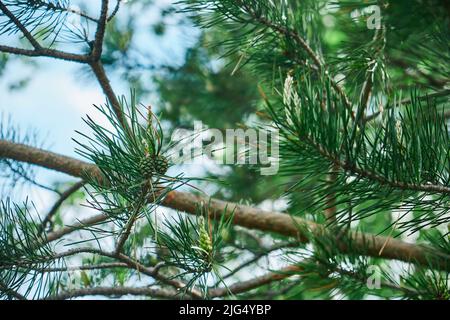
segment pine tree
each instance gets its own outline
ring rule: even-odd
[[[72,8],[70,1],[0,1],[0,35],[22,38],[26,46],[0,44],[0,72],[11,56],[45,57],[79,63],[98,81],[108,101],[104,105],[92,107],[102,114],[108,125],[101,125],[87,115],[84,120],[91,131],[77,133],[74,138],[81,160],[46,151],[33,133],[22,134],[14,124],[3,119],[0,128],[0,165],[3,176],[16,185],[21,181],[43,187],[34,177],[33,170],[42,166],[80,179],[62,191],[49,212],[37,212],[29,200],[19,204],[4,196],[0,206],[0,298],[5,299],[63,299],[99,295],[110,296],[133,295],[154,298],[213,298],[324,299],[341,298],[362,299],[372,296],[388,299],[450,299],[450,197],[449,66],[449,6],[445,0],[347,1],[307,0],[185,0],[160,13],[180,17],[204,30],[195,47],[188,49],[184,66],[163,68],[154,74],[154,88],[169,107],[154,109],[140,103],[148,89],[140,80],[139,69],[154,69],[131,57],[134,29],[131,15],[125,29],[116,15],[139,3],[102,0],[99,14]],[[259,178],[256,168],[233,167],[225,176],[191,177],[176,173],[177,165],[169,160],[177,145],[168,139],[170,129],[190,126],[195,119],[222,130],[238,125],[280,132],[280,171],[276,176]],[[60,217],[64,204],[78,197],[99,214],[63,226]],[[121,69],[132,90],[130,96],[117,96],[106,73]],[[282,198],[288,202],[285,212],[259,210],[260,201]],[[278,271],[262,266],[264,258],[284,264]],[[218,189],[214,197],[207,196],[202,187],[212,185]],[[155,34],[162,37],[165,30],[163,22],[154,24]],[[74,29],[70,17],[78,17],[81,24]],[[160,213],[162,207],[174,209],[174,213]],[[105,249],[105,243],[115,243],[112,250]],[[72,236],[81,233],[81,242]],[[266,273],[255,276],[255,269]],[[71,247],[58,245],[61,240]]]

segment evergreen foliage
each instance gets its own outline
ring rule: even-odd
[[[450,184],[449,25],[449,6],[445,0],[354,1],[350,0],[183,0],[162,10],[152,29],[157,37],[164,38],[169,27],[164,20],[178,16],[179,24],[202,30],[181,65],[151,65],[139,55],[138,26],[134,21],[140,11],[154,6],[153,1],[123,3],[103,0],[97,13],[72,8],[71,1],[0,1],[0,35],[29,42],[24,48],[0,44],[0,76],[13,55],[50,57],[79,63],[96,77],[108,102],[93,109],[106,121],[101,124],[88,115],[84,118],[90,132],[76,132],[77,153],[89,163],[46,152],[35,134],[22,134],[4,118],[0,124],[0,176],[13,185],[21,181],[56,192],[60,197],[48,214],[33,211],[28,201],[20,205],[12,202],[8,189],[0,206],[0,299],[62,299],[93,294],[100,287],[107,296],[134,294],[157,298],[182,298],[363,299],[375,296],[385,299],[450,299]],[[171,159],[178,143],[168,139],[173,129],[190,127],[196,119],[222,131],[236,127],[276,130],[280,133],[280,172],[274,176],[260,177],[254,167],[230,166],[222,173],[206,172],[205,176],[187,177]],[[83,179],[64,191],[38,183],[33,172],[35,165],[56,170]],[[64,203],[92,209],[98,214],[67,224],[61,219]],[[130,98],[115,95],[105,70],[121,75],[132,89]],[[140,104],[155,90],[160,100],[156,108]],[[260,210],[261,205],[286,201],[284,209]],[[73,29],[69,17],[79,16],[80,25]],[[285,266],[278,271],[268,267],[273,262]],[[219,200],[205,196],[205,190],[211,191]],[[259,277],[255,270],[269,272]]]

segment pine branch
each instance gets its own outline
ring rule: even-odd
[[[257,1],[254,8],[245,1],[231,1],[230,4],[246,11],[253,19],[244,20],[245,24],[261,24],[257,29],[270,29],[282,35],[286,39],[296,43],[306,55],[300,54],[303,59],[310,59],[315,66],[309,66],[308,62],[296,61],[307,65],[325,77],[331,85],[331,91],[337,92],[344,105],[343,111],[348,110],[348,116],[357,121],[354,126],[346,160],[335,152],[328,144],[333,144],[333,135],[325,143],[320,139],[308,138],[300,144],[314,153],[313,157],[333,166],[332,174],[328,176],[331,190],[325,198],[326,214],[329,219],[336,218],[338,205],[333,188],[337,183],[338,171],[346,171],[357,177],[356,182],[389,191],[398,189],[401,195],[411,195],[411,191],[434,195],[440,195],[443,202],[450,193],[448,183],[433,178],[443,178],[445,166],[433,166],[433,159],[423,166],[426,172],[429,167],[431,177],[422,177],[420,170],[412,178],[402,166],[398,173],[394,167],[392,176],[384,171],[391,169],[387,163],[381,170],[377,166],[366,168],[367,163],[358,162],[358,153],[356,159],[350,160],[350,154],[354,145],[358,127],[366,121],[365,113],[374,90],[374,71],[367,71],[360,95],[360,104],[355,117],[352,108],[352,103],[348,98],[344,88],[334,81],[321,57],[296,30],[270,14],[264,15],[264,3],[259,9]],[[428,269],[450,270],[448,250],[440,250],[425,246],[406,243],[395,239],[356,232],[348,232],[342,240],[342,234],[333,234],[334,230],[328,230],[325,226],[277,212],[266,212],[258,209],[176,191],[164,195],[163,205],[192,214],[198,214],[198,203],[209,203],[211,209],[208,213],[212,219],[233,218],[234,224],[253,229],[278,233],[285,236],[293,237],[303,243],[310,242],[323,237],[329,238],[339,253],[389,259],[395,259],[424,266]],[[123,129],[129,129],[126,117],[122,112],[121,105],[114,92],[100,60],[106,25],[116,14],[120,4],[119,0],[110,16],[108,16],[108,0],[102,0],[101,10],[90,56],[70,54],[40,47],[39,43],[33,36],[34,28],[29,32],[30,24],[19,15],[15,17],[0,0],[0,9],[24,35],[35,49],[29,50],[4,46],[0,46],[6,52],[31,56],[47,56],[89,64],[109,101],[112,110]],[[100,172],[106,172],[99,161],[93,160],[97,166],[35,148],[0,140],[0,156],[37,165],[83,178],[87,175],[98,178],[99,183],[98,190],[102,191],[115,183],[107,174],[103,177]],[[120,252],[132,230],[137,214],[137,210],[128,220],[114,252],[106,252],[96,249],[80,248],[56,255],[55,259],[66,257],[80,253],[98,254],[115,259],[121,264],[137,270],[177,289],[185,289],[190,285],[167,278],[159,273],[160,267],[148,268]],[[299,267],[291,266],[277,274],[272,273],[243,282],[235,284],[228,288],[211,289],[209,293],[213,297],[219,297],[246,292],[272,282],[282,280],[294,271],[300,271]],[[49,234],[46,243],[53,241],[84,227],[107,221],[109,215],[99,215]],[[113,295],[109,288],[96,288],[82,289],[63,293],[55,298],[67,298],[92,294],[100,294]],[[438,158],[440,164],[448,159],[448,154],[441,152]],[[202,297],[201,293],[194,289],[189,291],[192,297]],[[426,149],[419,149],[420,155],[427,159]],[[154,197],[143,198],[145,203],[155,202]],[[113,172],[116,167],[116,158],[111,155]],[[430,212],[430,217],[438,222],[443,218],[433,216]],[[400,134],[398,129],[386,133]],[[425,73],[420,76],[427,78],[430,74]],[[446,148],[442,142],[439,151]],[[393,148],[400,144],[396,139]],[[140,150],[140,148],[132,148],[128,150]],[[150,289],[142,287],[133,289]],[[381,160],[389,160],[380,156]],[[442,153],[447,157],[443,160]],[[136,167],[130,166],[135,171]],[[273,7],[277,6],[270,2]]]
[[[89,296],[94,296],[98,295],[105,296],[113,296],[115,297],[127,295],[144,296],[156,298],[168,299],[172,299],[176,298],[179,293],[175,290],[171,289],[144,287],[93,287],[91,288],[86,288],[73,290],[62,292],[60,294],[48,297],[44,300],[64,300],[78,297]]]
[[[445,112],[443,116],[445,119],[449,119],[450,117],[450,110],[449,110]]]
[[[131,231],[138,217],[138,215],[141,209],[144,202],[144,201],[140,203],[139,203],[132,214],[129,218],[120,237],[116,246],[115,253],[118,254],[121,252],[125,243],[129,237],[131,233]]]
[[[283,280],[296,275],[302,277],[302,273],[305,272],[304,268],[300,265],[291,265],[279,270],[272,271],[266,274],[246,281],[238,282],[227,287],[211,289],[209,291],[210,297],[222,297],[235,294],[244,293],[249,291],[271,283]],[[414,289],[400,286],[389,282],[384,281],[380,284],[383,288],[387,288],[411,294],[412,293],[418,294]],[[334,272],[353,278],[356,280],[365,284],[368,279],[361,278],[356,274],[340,269],[334,270]]]
[[[34,37],[20,21],[14,15],[6,6],[1,0],[0,2],[0,9],[16,26],[23,34],[34,48],[38,51],[42,49],[41,45],[38,42]]]
[[[300,278],[299,280],[291,281],[287,283],[282,287],[281,288],[276,286],[272,289],[271,287],[266,290],[262,291],[256,291],[245,295],[241,295],[240,298],[244,300],[253,300],[258,299],[267,300],[271,300],[275,299],[279,297],[283,297],[284,300],[285,298],[285,294],[286,294],[290,291],[296,287],[301,286],[302,281]]]
[[[191,214],[197,214],[197,203],[209,203],[210,215],[212,219],[220,219],[223,213],[228,217],[233,216],[233,223],[247,228],[273,232],[286,236],[294,237],[303,242],[310,240],[302,234],[298,226],[305,226],[314,233],[321,234],[326,231],[324,227],[313,222],[276,212],[269,212],[251,207],[223,201],[177,191],[171,191],[161,203],[165,206]],[[449,256],[426,246],[410,244],[396,239],[388,239],[384,237],[352,232],[351,236],[353,243],[352,254],[357,254],[388,259],[394,259],[426,266],[430,266],[430,261],[434,262],[436,266],[444,270],[450,270]],[[98,169],[94,165],[75,159],[39,149],[6,141],[0,139],[0,156],[41,166],[77,177],[82,177],[86,174],[97,176],[101,182],[101,175]],[[337,241],[336,244],[343,253],[350,253],[345,245]],[[385,247],[380,255],[380,251],[383,246]]]
[[[53,170],[60,171],[75,177],[84,177],[85,175],[94,173],[100,177],[100,173],[94,165],[70,157],[59,155],[55,153],[37,148],[35,148],[22,144],[17,144],[4,140],[0,140],[0,157],[4,158],[8,158],[23,162],[30,163]]]
[[[443,89],[449,82],[447,78],[447,80],[439,79],[435,78],[434,76],[424,72],[418,68],[413,66],[409,64],[403,60],[394,58],[395,57],[390,57],[390,62],[402,68],[405,72],[411,76],[416,78],[421,81],[421,77],[425,79],[431,87],[433,87],[437,89]]]
[[[51,247],[44,243],[44,237],[38,233],[38,225],[33,221],[29,209],[30,205],[27,201],[19,205],[11,202],[8,198],[0,203],[0,276],[2,285],[8,290],[0,292],[9,296],[11,290],[24,292],[24,296],[31,294],[37,297],[42,295],[41,289],[44,285],[50,291],[54,286],[56,278],[52,275],[46,276],[41,276],[34,270],[50,267],[58,266],[60,262],[57,256],[53,259],[54,252]]]
[[[296,31],[288,29],[287,27],[277,25],[266,19],[262,17],[259,17],[253,13],[253,17],[262,24],[286,36],[294,39],[305,51],[309,56],[313,62],[317,69],[313,70],[320,72],[324,72],[324,73],[334,89],[341,97],[352,118],[355,119],[355,117],[352,108],[352,104],[344,90],[333,78],[329,73],[324,63],[323,64],[321,59],[307,43]],[[248,9],[250,13],[252,13],[252,9]]]
[[[448,97],[450,94],[450,89],[446,89],[438,92],[436,92],[419,97],[417,99],[421,101],[425,101],[429,99],[431,100],[435,98]],[[367,123],[371,121],[376,119],[382,113],[381,111],[377,111],[372,114],[368,116],[364,119],[364,123]],[[401,101],[401,102],[397,104],[394,104],[390,107],[397,107],[409,105],[413,102],[411,98],[406,98]],[[450,111],[445,111],[443,117],[446,119],[450,117]],[[389,110],[389,108],[385,108],[387,109],[382,111],[384,112]]]
[[[127,268],[131,269],[128,264],[121,262],[111,262],[111,263],[89,264],[85,265],[73,266],[66,267],[52,268],[45,268],[37,271],[44,273],[55,272],[71,271],[88,270],[110,269],[119,268]]]
[[[32,172],[33,171],[28,169],[30,168],[20,168],[22,167],[15,168],[11,162],[7,161],[5,161],[5,165],[7,165],[9,170],[16,176],[13,178],[14,182],[13,183],[15,184],[19,182],[19,179],[23,179],[25,181],[45,190],[53,192],[59,195],[60,197],[61,193],[59,191],[54,188],[48,186],[40,183],[36,181],[33,177],[30,176],[30,171]]]
[[[369,72],[367,76],[366,81],[364,82],[361,94],[361,100],[360,104],[362,112],[361,118],[364,117],[365,111],[367,108],[369,104],[370,98],[372,94],[373,78],[373,72]]]
[[[342,276],[351,278],[363,284],[363,285],[367,285],[367,279],[364,277],[362,277],[357,273],[345,270],[341,268],[335,268],[329,272],[330,274],[334,272],[338,273]],[[412,288],[407,287],[398,285],[397,284],[385,281],[380,281],[380,286],[384,288],[388,288],[393,290],[402,292],[408,294],[418,294],[418,292]]]
[[[187,193],[172,191],[164,200],[163,205],[172,208],[185,212],[194,214],[196,203],[208,203],[211,209],[210,216],[215,219],[220,218],[223,212],[227,215],[233,214],[234,218],[233,223],[247,228],[277,233],[286,236],[294,237],[300,241],[305,242],[309,241],[306,235],[301,232],[300,226],[304,226],[314,234],[321,236],[327,231],[325,227],[307,220],[290,216],[279,212],[269,212],[251,207],[223,201],[215,199],[208,199],[204,197]],[[436,251],[426,246],[410,244],[396,239],[391,239],[381,236],[377,236],[356,232],[351,232],[349,237],[352,239],[353,244],[351,251],[343,244],[339,242],[339,237],[335,235],[336,239],[336,245],[342,253],[349,253],[357,255],[363,255],[388,259],[392,259],[429,266],[430,261],[435,261],[439,268],[446,270],[450,270],[450,256],[444,253]],[[387,244],[380,255],[380,250],[387,241]]]
[[[336,202],[336,198],[335,194],[331,194],[327,196],[327,197],[325,213],[325,215],[329,223],[335,223],[337,219],[336,215],[337,211]],[[326,177],[330,184],[336,183],[335,182],[338,176],[337,174],[340,169],[340,167],[336,165],[333,165],[332,172]]]
[[[319,153],[330,161],[344,170],[348,171],[359,177],[366,178],[377,182],[384,185],[403,190],[422,191],[422,192],[437,193],[447,194],[450,195],[450,187],[442,185],[426,184],[414,184],[395,181],[390,180],[366,168],[363,169],[358,167],[356,164],[338,159],[337,157],[331,154],[314,141],[308,138],[308,143],[314,147]]]

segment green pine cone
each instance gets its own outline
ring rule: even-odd
[[[160,155],[156,156],[151,156],[143,158],[139,164],[140,171],[143,176],[147,179],[149,179],[156,175],[164,175],[167,171],[169,166],[168,161],[165,157],[164,157]]]

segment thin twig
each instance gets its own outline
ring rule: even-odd
[[[336,202],[336,194],[332,193],[326,196],[326,208],[324,213],[328,223],[332,224],[336,222],[336,215],[337,211]],[[327,179],[328,183],[333,184],[336,182],[338,175],[338,171],[341,169],[336,165],[332,165],[331,172],[327,175]]]
[[[308,142],[310,144],[323,156],[336,165],[343,169],[352,173],[357,176],[378,182],[379,184],[403,190],[422,191],[422,192],[446,194],[450,195],[450,188],[444,185],[428,184],[415,184],[389,180],[373,171],[366,168],[363,169],[358,167],[356,164],[338,159],[312,140],[308,138],[305,138]]]
[[[107,269],[120,268],[124,268],[135,269],[130,267],[128,264],[120,262],[110,262],[112,263],[89,264],[85,265],[73,266],[60,267],[48,268],[39,268],[33,269],[27,264],[24,265],[31,270],[43,273],[63,272],[70,271],[92,270]],[[5,270],[9,268],[9,265],[4,267],[0,267],[0,270]]]
[[[64,8],[60,6],[55,6],[56,9],[61,11],[65,11],[79,16],[93,22],[98,23],[98,19],[92,17],[82,11],[71,8]]]
[[[424,72],[417,67],[415,67],[409,64],[403,60],[398,58],[392,57],[389,58],[390,62],[400,67],[409,75],[417,79],[417,80],[421,80],[420,77],[424,77],[428,84],[435,88],[440,89],[444,88],[448,83],[450,81],[447,79],[437,79],[432,75],[425,72]]]
[[[91,288],[86,288],[67,291],[47,298],[44,300],[64,300],[74,298],[76,297],[102,295],[100,296],[121,296],[128,295],[143,296],[147,296],[157,298],[169,299],[173,299],[177,296],[178,292],[176,290],[172,290],[160,288],[142,287],[93,287]]]
[[[0,45],[0,51],[2,52],[21,55],[30,56],[43,56],[76,62],[80,62],[85,63],[89,60],[88,56],[84,55],[68,53],[61,51],[53,49],[47,48],[43,48],[35,38],[19,20],[6,6],[1,0],[0,3],[0,9],[17,27],[33,46],[34,50],[25,49],[12,47],[8,46]]]
[[[0,2],[0,9],[17,27],[27,39],[33,47],[37,50],[41,50],[42,48],[41,46],[34,37],[27,29],[19,20],[6,6],[1,0]]]
[[[27,300],[27,298],[16,291],[9,288],[8,287],[4,282],[0,280],[0,291],[18,300]]]
[[[85,181],[81,180],[74,184],[65,191],[63,192],[42,221],[41,226],[41,231],[45,230],[47,224],[51,222],[51,220],[61,206],[64,202],[66,200],[73,194],[81,188],[85,183]]]
[[[227,279],[234,275],[243,269],[255,263],[263,257],[275,251],[289,247],[295,247],[299,245],[299,242],[295,241],[293,242],[276,244],[269,248],[260,252],[257,254],[252,258],[244,262],[225,275],[221,277],[221,279],[220,280],[216,282],[215,286],[217,286],[225,279]]]
[[[289,29],[283,26],[280,26],[263,17],[260,17],[254,13],[251,9],[247,7],[247,10],[252,16],[255,19],[260,23],[270,28],[275,31],[280,33],[293,39],[298,43],[311,59],[316,67],[315,71],[319,72],[323,72],[329,81],[334,90],[340,95],[344,102],[345,106],[348,110],[350,114],[353,119],[355,118],[352,108],[352,104],[344,90],[331,76],[325,66],[322,62],[320,57],[296,31]],[[245,3],[242,4],[245,6]]]
[[[111,21],[115,16],[119,10],[120,8],[121,0],[117,0],[116,5],[114,9],[108,17],[107,20],[107,22]]]
[[[18,55],[33,57],[48,57],[68,61],[79,63],[87,63],[89,60],[89,56],[85,55],[69,53],[57,50],[45,48],[38,49],[32,50],[13,47],[2,45],[0,45],[0,52],[8,53]]]
[[[55,260],[72,256],[82,253],[86,253],[95,254],[111,258],[116,259],[127,264],[129,267],[134,269],[141,273],[152,277],[162,283],[169,285],[178,289],[182,290],[186,289],[186,285],[184,282],[169,278],[166,277],[153,268],[144,266],[143,264],[136,260],[126,255],[121,253],[117,254],[116,252],[109,252],[98,249],[87,247],[83,247],[79,248],[76,248],[57,254],[51,258]],[[193,288],[186,291],[186,293],[194,298],[199,299],[203,297],[202,293],[196,289]]]
[[[115,253],[117,254],[121,253],[122,250],[125,243],[129,237],[140,210],[141,210],[142,206],[140,203],[138,207],[137,207],[129,218],[119,239],[116,246]]]
[[[15,174],[21,176],[19,177],[30,183],[36,186],[45,190],[53,192],[59,195],[60,197],[61,193],[59,191],[53,188],[40,183],[36,181],[25,173],[17,169],[15,169],[11,163],[7,162],[8,168],[11,172]],[[15,184],[17,180],[13,182]],[[26,170],[21,170],[24,171]]]
[[[94,44],[92,50],[92,54],[91,54],[93,61],[99,61],[100,58],[102,53],[104,34],[105,36],[105,31],[106,27],[108,10],[108,0],[102,0],[101,10],[97,25],[97,31],[96,29]]]
[[[359,119],[363,120],[365,116],[365,113],[369,105],[370,98],[372,94],[373,88],[373,82],[375,71],[377,67],[377,63],[376,60],[379,55],[381,55],[385,47],[386,41],[386,30],[383,26],[382,28],[376,30],[373,38],[371,43],[376,44],[379,40],[383,43],[375,49],[373,54],[373,58],[368,62],[368,68],[366,71],[366,78],[361,90],[360,99],[360,105],[362,109],[362,112]]]
[[[209,297],[222,297],[230,295],[233,295],[249,291],[262,286],[273,282],[282,280],[292,276],[302,270],[301,267],[295,266],[289,266],[279,270],[270,272],[262,276],[256,277],[246,281],[238,282],[234,284],[223,288],[209,289]]]
[[[419,100],[424,100],[436,98],[449,96],[450,94],[450,89],[446,89],[446,90],[441,91],[425,95],[417,98]],[[382,113],[381,111],[377,111],[370,115],[365,118],[364,121],[366,123],[371,121],[375,119]],[[391,108],[411,104],[413,99],[409,98],[405,98],[407,99],[403,99],[400,103],[392,105]],[[448,111],[444,113],[444,118],[446,118],[450,117],[450,111]]]
[[[46,236],[46,243],[54,241],[60,239],[65,236],[75,231],[92,226],[97,224],[106,222],[109,218],[108,215],[102,213],[79,221],[71,225],[67,225],[59,229],[49,233]]]

